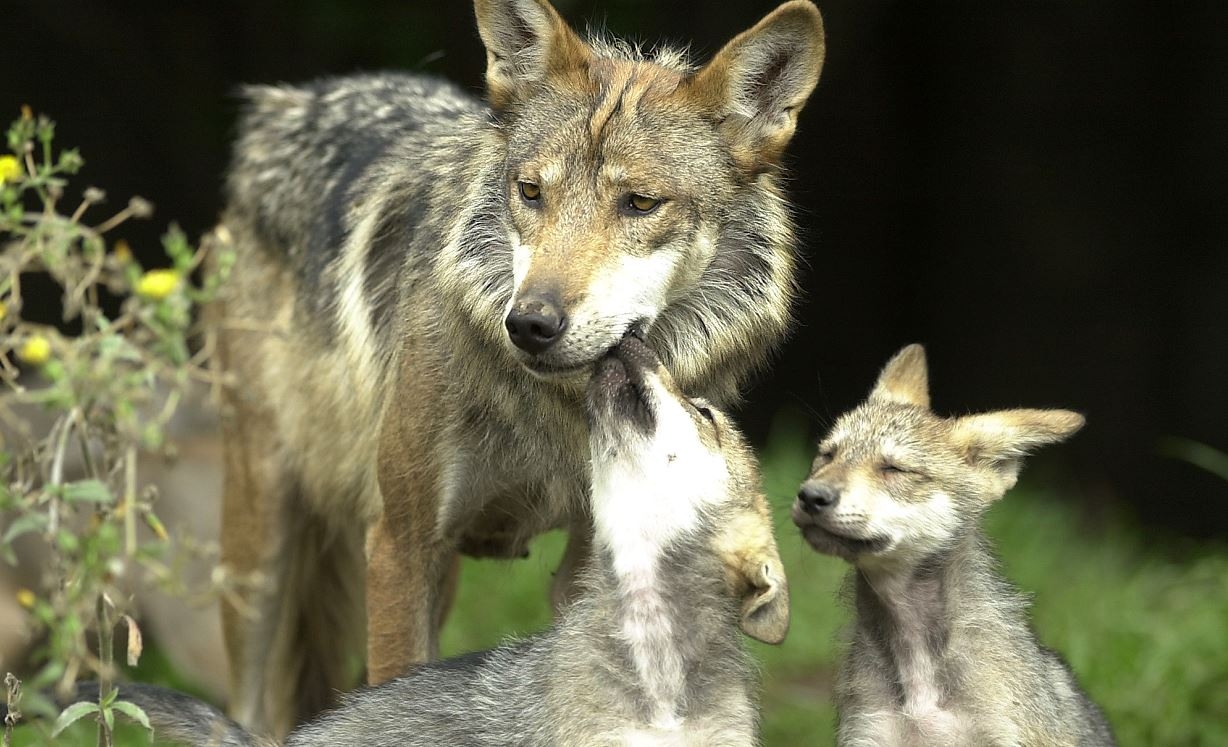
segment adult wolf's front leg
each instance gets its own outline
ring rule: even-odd
[[[367,602],[368,627],[368,678],[370,684],[380,684],[403,674],[411,665],[439,658],[438,632],[450,602],[459,557],[454,547],[446,543],[426,540],[421,533],[386,515],[372,529],[368,536]]]
[[[259,733],[283,736],[296,724],[333,705],[337,693],[354,685],[350,654],[361,645],[363,545],[361,528],[315,511],[302,475],[285,459],[274,418],[259,390],[238,387],[226,391],[226,414],[223,419],[226,470],[221,541],[223,563],[241,578],[260,577],[258,588],[245,590],[241,606],[232,599],[222,603],[223,628],[231,672],[231,714],[241,723]],[[242,361],[230,359],[228,370],[243,372]],[[230,352],[232,339],[223,335],[223,350]],[[256,344],[244,339],[249,348]]]
[[[374,685],[401,675],[411,665],[438,657],[438,632],[451,599],[458,558],[456,542],[438,529],[444,480],[441,458],[449,451],[440,441],[443,419],[438,407],[418,406],[414,403],[440,403],[442,386],[437,377],[423,376],[412,365],[424,357],[408,342],[401,360],[405,361],[381,423],[377,471],[383,512],[367,535],[367,575],[368,679]]]

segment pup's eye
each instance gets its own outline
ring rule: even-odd
[[[623,202],[622,209],[625,214],[632,215],[646,215],[655,211],[661,205],[662,200],[644,195],[632,193],[626,196]]]
[[[888,474],[905,474],[911,471],[893,463],[883,463],[880,468],[883,473]]]
[[[835,449],[832,447],[825,448],[821,448],[818,455],[821,460],[826,461],[831,461],[834,457],[835,453]]]
[[[523,181],[518,182],[520,195],[524,201],[532,205],[538,204],[541,196],[541,191],[539,185],[531,182]]]

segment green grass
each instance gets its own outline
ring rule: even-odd
[[[1104,707],[1122,745],[1228,745],[1228,547],[1179,548],[1122,519],[1090,525],[1072,506],[1077,502],[1034,480],[1013,491],[988,514],[988,530],[997,542],[1008,577],[1034,596],[1035,625],[1044,643],[1064,654],[1091,695]],[[838,596],[846,566],[840,561],[813,553],[788,521],[788,507],[813,455],[796,430],[782,429],[763,455],[766,488],[774,506],[781,552],[790,580],[793,618],[789,639],[780,647],[750,644],[762,664],[764,744],[769,746],[832,745],[835,713],[829,697],[848,614]],[[536,541],[529,559],[515,562],[465,561],[457,602],[442,638],[444,655],[492,646],[506,636],[537,630],[549,623],[546,598],[552,571],[562,551],[562,536],[553,533]],[[166,681],[165,666],[153,662],[142,675]],[[61,739],[57,745],[93,744],[92,732],[85,728],[79,740]],[[149,744],[145,738],[128,731],[116,744]]]

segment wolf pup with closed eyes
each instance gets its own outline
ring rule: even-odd
[[[1064,410],[1016,409],[945,418],[931,411],[924,348],[914,344],[901,350],[886,366],[867,401],[840,418],[825,439],[792,509],[793,520],[813,549],[849,560],[855,596],[855,622],[851,647],[842,662],[837,687],[838,745],[1111,745],[1115,742],[1103,714],[1083,691],[1060,655],[1040,645],[1029,623],[1026,598],[1002,577],[980,524],[983,513],[1014,484],[1023,458],[1037,447],[1065,440],[1085,423],[1082,415]]]

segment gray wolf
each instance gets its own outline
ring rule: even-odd
[[[589,559],[581,573],[578,595],[550,631],[487,651],[418,666],[391,682],[346,696],[340,707],[292,731],[285,743],[292,746],[447,745],[597,746],[604,745],[757,745],[756,677],[741,642],[739,627],[761,638],[781,640],[788,622],[787,583],[777,556],[771,519],[752,453],[729,418],[702,399],[687,399],[645,343],[630,336],[598,363],[587,391],[592,487],[588,501],[594,530]],[[257,739],[207,705],[172,692],[140,685],[122,685],[120,695],[145,709],[160,736],[193,745],[264,745],[274,741]],[[730,562],[730,547],[742,553],[743,562]]]
[[[1112,745],[1109,725],[1059,655],[1039,644],[1028,622],[1026,599],[1002,577],[979,521],[986,510],[1015,484],[1022,458],[1038,446],[1063,441],[1084,425],[1084,416],[1065,410],[1013,409],[944,419],[931,411],[924,349],[916,344],[902,349],[886,366],[867,401],[839,419],[825,439],[792,508],[793,519],[813,548],[851,562],[856,616],[851,648],[843,661],[837,685],[838,743],[842,745]]]
[[[520,558],[532,537],[550,528],[568,528],[570,538],[552,596],[564,606],[590,538],[584,496],[589,484],[584,384],[595,362],[636,324],[684,390],[727,404],[784,337],[795,287],[795,239],[780,181],[781,157],[820,72],[825,47],[820,15],[808,0],[786,2],[697,68],[676,50],[646,52],[625,43],[577,36],[545,0],[477,0],[477,28],[487,50],[487,104],[433,77],[387,74],[331,79],[300,86],[249,88],[228,182],[228,204],[210,241],[233,246],[238,258],[223,298],[211,311],[219,332],[219,361],[238,384],[226,392],[223,559],[240,573],[264,572],[267,591],[249,600],[254,617],[223,609],[235,716],[247,726],[283,733],[352,683],[364,639],[369,681],[380,683],[438,654],[437,633],[449,604],[459,555]]]

